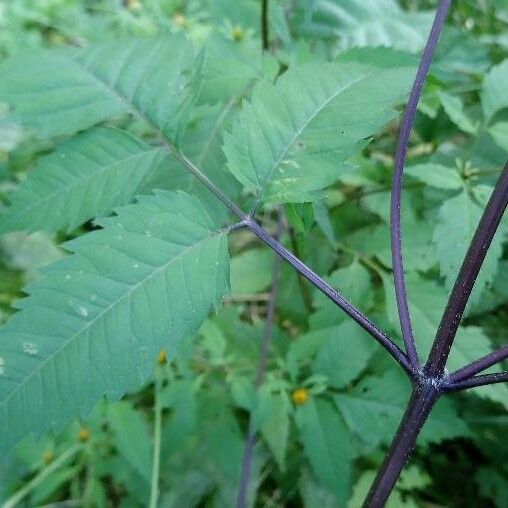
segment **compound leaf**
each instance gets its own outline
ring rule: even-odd
[[[13,108],[12,118],[36,130],[39,135],[47,137],[74,133],[135,109],[161,131],[171,135],[178,126],[178,114],[184,109],[189,97],[187,67],[193,59],[193,49],[185,38],[177,36],[166,36],[155,39],[133,39],[81,48],[64,49],[22,53],[6,61],[0,68],[0,100],[5,102]]]
[[[12,194],[12,204],[1,217],[0,233],[18,230],[34,231],[43,230],[53,232],[61,229],[72,230],[84,222],[99,215],[108,214],[115,207],[128,203],[138,191],[149,174],[153,172],[164,159],[165,153],[162,148],[152,147],[135,139],[126,133],[115,129],[94,129],[78,135],[62,145],[55,153],[40,159],[37,166],[20,186],[18,191]]]
[[[171,352],[182,338],[195,333],[213,306],[218,304],[228,288],[229,272],[225,233],[219,229],[200,202],[183,193],[160,192],[140,199],[138,203],[120,209],[117,215],[100,221],[103,228],[70,242],[67,246],[74,254],[44,269],[43,277],[25,289],[30,296],[17,304],[20,309],[0,331],[0,450],[5,450],[27,434],[59,428],[79,411],[82,416],[87,414],[103,393],[113,400],[142,383],[153,369],[155,358],[162,347]]]
[[[412,76],[412,69],[408,67],[383,69],[351,63],[309,63],[288,71],[274,85],[266,81],[260,82],[254,89],[251,101],[245,104],[233,125],[232,132],[225,136],[225,150],[230,170],[241,183],[254,192],[258,201],[295,202],[315,199],[314,192],[332,183],[349,168],[348,159],[365,144],[365,139],[373,135],[384,125],[396,116],[394,106],[405,98]]]

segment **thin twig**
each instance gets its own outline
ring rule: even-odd
[[[481,358],[450,374],[449,378],[452,383],[457,383],[471,378],[477,374],[486,370],[496,364],[500,363],[508,358],[508,345],[505,345],[497,350]]]
[[[151,482],[149,508],[156,508],[159,495],[160,458],[161,450],[162,409],[160,397],[161,399],[161,366],[157,364],[154,383],[154,439],[153,456]]]
[[[266,321],[262,345],[255,383],[256,391],[264,380],[273,332],[273,325],[275,312],[276,302],[280,286],[280,279],[281,257],[275,254],[274,258],[272,274],[272,284],[268,306]],[[237,503],[237,508],[245,508],[247,505],[247,493],[253,456],[253,452],[256,438],[256,430],[254,424],[254,420],[251,414],[243,459]],[[278,216],[278,228],[276,238],[281,236],[283,227],[283,219],[282,214],[279,209]]]
[[[481,386],[494,384],[508,382],[508,371],[503,372],[490,374],[486,374],[472,377],[463,381],[448,384],[445,388],[446,391],[459,391]]]
[[[68,449],[43,469],[23,487],[15,493],[2,504],[2,508],[13,508],[16,506],[38,486],[49,476],[56,471],[72,458],[76,453],[82,449],[82,444],[76,444]]]
[[[498,179],[498,180],[478,225],[461,267],[440,322],[425,370],[428,375],[436,377],[442,375],[465,308],[477,277],[490,245],[502,218],[508,202],[508,161]]]
[[[396,299],[401,328],[407,354],[413,369],[419,370],[420,363],[412,330],[411,321],[407,299],[402,252],[401,207],[401,201],[403,174],[409,138],[415,118],[418,103],[433,56],[452,0],[441,0],[438,7],[431,31],[424,50],[407,105],[400,130],[396,154],[392,188],[391,207],[391,242],[393,271]]]
[[[397,346],[389,336],[382,331],[361,312],[299,259],[296,257],[279,242],[272,237],[252,219],[247,219],[246,225],[252,233],[253,233],[284,259],[300,273],[320,291],[337,305],[353,319],[387,350],[390,354],[404,369],[412,378],[416,374],[410,365],[405,353]]]

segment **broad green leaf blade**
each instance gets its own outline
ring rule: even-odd
[[[86,415],[101,395],[116,399],[145,380],[153,370],[157,354],[163,347],[172,355],[180,339],[195,333],[207,315],[228,289],[229,273],[225,232],[219,229],[199,202],[183,193],[160,192],[154,195],[140,198],[138,203],[119,209],[118,215],[101,221],[103,228],[70,242],[67,246],[74,254],[46,268],[43,277],[25,290],[31,295],[17,304],[20,310],[0,331],[0,450],[6,450],[29,432],[39,433],[51,428],[59,428],[75,414]]]
[[[489,130],[489,132],[497,144],[508,153],[508,122],[498,122],[493,125]]]
[[[273,253],[266,249],[250,249],[236,256],[231,259],[231,290],[233,295],[247,295],[260,292],[268,288],[272,279],[272,273],[274,258]]]
[[[299,9],[304,11],[304,18],[301,28],[303,32],[312,36],[336,40],[338,48],[342,50],[352,47],[375,46],[391,47],[405,51],[416,52],[423,47],[432,22],[433,14],[429,12],[406,12],[399,6],[395,0],[349,0],[345,2],[338,0],[316,0],[312,3],[305,0],[299,0]]]
[[[136,109],[162,132],[172,132],[178,123],[177,117],[188,99],[187,78],[187,67],[193,59],[193,49],[183,37],[165,36],[155,39],[131,39],[79,49],[65,49],[23,53],[16,55],[0,66],[0,100],[12,106],[14,119],[36,130],[38,134],[46,137],[67,134],[72,134],[108,119]]]
[[[108,423],[113,433],[113,440],[115,448],[119,454],[136,473],[142,479],[149,485],[151,478],[152,452],[152,445],[148,429],[147,422],[143,419],[143,414],[135,409],[131,402],[125,400],[112,404],[108,408]]]
[[[485,77],[483,85],[482,104],[484,114],[487,124],[492,119],[494,115],[502,109],[508,108],[508,88],[506,84],[508,81],[508,58],[501,63],[490,70]]]
[[[432,163],[428,163],[424,164],[420,164],[408,167],[405,173],[411,176],[426,184],[437,188],[453,190],[463,188],[464,183],[459,174],[455,169],[440,164]]]
[[[165,151],[159,147],[152,147],[135,139],[128,134],[115,129],[95,129],[78,135],[62,145],[55,153],[40,159],[36,168],[29,173],[28,177],[12,195],[12,204],[0,218],[0,233],[21,230],[31,231],[44,230],[52,232],[64,229],[70,231],[91,218],[110,213],[115,207],[126,204],[137,194],[146,178],[158,167],[165,158]]]
[[[263,438],[268,445],[281,471],[285,471],[285,456],[288,443],[289,433],[289,417],[291,406],[286,392],[273,392],[269,384],[262,385],[257,393],[257,402],[255,410],[252,417]]]
[[[411,387],[406,378],[399,372],[395,370],[389,370],[381,377],[366,377],[349,392],[336,395],[334,399],[343,416],[348,428],[370,447],[375,448],[381,443],[389,443],[392,439],[406,407]],[[440,440],[468,434],[468,428],[458,416],[448,400],[441,400],[434,410],[426,424],[419,439],[419,443],[439,442]]]
[[[476,134],[479,126],[478,123],[474,123],[472,119],[468,116],[464,110],[464,106],[460,98],[446,93],[442,91],[438,91],[438,97],[446,113],[452,121],[463,131],[470,134]]]
[[[347,320],[338,326],[330,329],[328,335],[318,351],[313,366],[313,372],[327,376],[331,385],[336,388],[342,388],[359,376],[362,371],[366,366],[369,360],[376,348],[374,343],[368,333],[351,320]]]
[[[409,87],[413,73],[411,68],[382,69],[351,63],[309,63],[288,71],[274,84],[262,81],[254,89],[251,101],[245,104],[233,125],[232,132],[225,136],[225,151],[230,169],[237,179],[255,194],[257,201],[291,202],[313,200],[313,192],[332,183],[349,168],[348,159],[365,145],[365,139],[373,135],[395,116],[394,106],[403,100]]]
[[[463,192],[443,203],[438,214],[438,220],[433,237],[440,265],[441,274],[445,277],[447,289],[452,288],[459,270],[483,211],[477,203],[473,201],[467,192]],[[492,282],[497,270],[498,262],[502,252],[501,236],[498,232],[494,237],[475,284],[471,299],[473,301],[480,296],[485,287]]]
[[[296,422],[304,448],[305,453],[314,472],[321,482],[333,492],[342,506],[346,501],[349,494],[351,449],[349,432],[341,418],[335,409],[329,402],[322,400],[315,400],[311,398],[303,405],[297,408],[295,415]]]

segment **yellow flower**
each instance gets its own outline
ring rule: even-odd
[[[177,26],[183,29],[187,27],[188,23],[186,18],[183,14],[179,13],[175,13],[171,18],[173,23]]]
[[[231,33],[233,40],[238,42],[244,39],[245,33],[243,29],[239,26],[235,26],[232,30],[232,33]]]
[[[49,464],[53,461],[55,457],[53,452],[52,451],[48,451],[44,453],[42,459],[44,463],[44,464],[48,465]]]
[[[166,350],[161,350],[158,355],[157,359],[157,363],[160,365],[164,365],[167,361],[167,355],[165,351]]]
[[[86,442],[90,438],[90,434],[91,434],[89,429],[85,427],[81,427],[78,433],[78,440],[81,442]]]
[[[303,388],[299,388],[295,390],[294,390],[292,394],[292,398],[293,402],[297,405],[301,405],[305,404],[309,397],[309,393],[307,389]]]

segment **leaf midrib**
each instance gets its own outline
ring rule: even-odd
[[[141,158],[147,155],[151,155],[158,151],[162,151],[162,147],[155,147],[144,151],[103,166],[99,166],[99,171],[86,174],[83,179],[78,179],[68,185],[64,185],[58,188],[37,201],[24,208],[20,215],[24,217],[32,212],[37,211],[38,207],[43,206],[49,201],[53,200],[59,193],[73,190],[82,185],[86,185],[94,178],[107,172],[121,164],[127,163],[137,158]],[[16,214],[16,218],[19,218],[18,214]]]
[[[186,254],[190,252],[203,243],[216,237],[221,237],[224,233],[224,229],[221,229],[200,240],[196,243],[186,248],[177,255],[173,257],[166,263],[158,267],[149,275],[134,285],[130,287],[128,291],[119,298],[106,307],[92,320],[86,321],[86,325],[79,330],[62,343],[63,344],[46,358],[24,379],[15,387],[3,401],[0,401],[0,407],[5,408],[12,397],[20,390],[38,373],[44,368],[46,364],[55,358],[71,344],[76,338],[98,322],[104,315],[119,304],[125,299],[130,296],[141,286],[155,276],[166,269],[174,262],[178,260]]]
[[[296,130],[295,134],[276,160],[274,164],[265,178],[263,178],[263,188],[259,190],[259,191],[253,205],[254,210],[262,199],[262,196],[266,190],[266,187],[270,182],[275,171],[294,144],[308,126],[338,95],[371,76],[376,71],[371,71],[360,78],[350,82],[345,86],[341,87],[328,98],[315,110],[306,118],[300,128]]]

